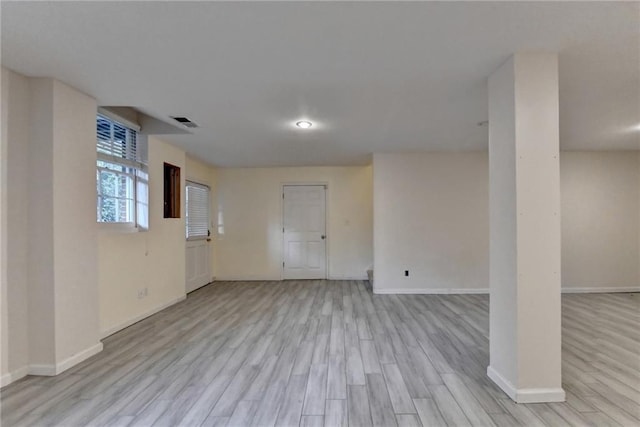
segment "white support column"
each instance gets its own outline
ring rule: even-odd
[[[98,251],[96,214],[95,171],[96,159],[95,140],[96,100],[52,78],[35,78],[30,80],[30,101],[28,208],[28,299],[29,373],[39,375],[56,375],[103,349],[99,339]]]
[[[522,403],[565,401],[565,395],[561,383],[561,261],[559,154],[558,59],[554,53],[517,53],[489,77],[489,146],[490,180],[490,362],[487,375],[515,401]]]

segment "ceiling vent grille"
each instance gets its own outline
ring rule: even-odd
[[[176,117],[172,116],[172,120],[173,119],[182,125],[189,128],[196,128],[199,126],[186,117]]]

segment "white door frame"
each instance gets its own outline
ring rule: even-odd
[[[330,236],[329,215],[330,208],[329,203],[330,199],[329,194],[330,189],[328,181],[316,181],[304,182],[297,181],[293,182],[281,182],[280,191],[280,230],[284,230],[284,187],[289,186],[325,186],[325,233],[326,237],[325,242],[325,279],[329,279],[330,275],[329,264],[329,258],[330,254],[329,247]],[[285,245],[284,236],[284,231],[280,232],[281,240],[281,250],[280,281],[284,280]]]

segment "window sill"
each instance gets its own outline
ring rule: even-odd
[[[149,230],[137,227],[132,223],[113,223],[97,222],[99,231],[102,233],[109,233],[128,234],[132,233],[145,232]]]

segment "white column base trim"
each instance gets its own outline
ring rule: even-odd
[[[173,305],[186,299],[186,295],[183,295],[159,306],[152,308],[152,309],[113,327],[101,333],[101,340],[111,335],[136,323],[148,317]]]
[[[506,393],[511,399],[517,403],[539,403],[564,402],[566,399],[565,391],[561,388],[533,388],[517,389],[506,379],[490,366],[487,369],[487,376]]]
[[[567,294],[576,293],[631,293],[640,292],[640,287],[635,287],[630,287],[562,287],[562,293],[569,293]]]
[[[344,275],[330,275],[327,280],[333,280],[338,281],[342,280],[361,281],[365,281],[369,278],[365,275],[352,276]]]
[[[289,279],[278,276],[279,277],[273,277],[258,275],[233,275],[229,276],[220,276],[215,279],[216,282],[231,281],[272,281],[295,280],[325,280],[323,279]],[[334,280],[338,281],[341,280],[368,280],[368,277],[365,275],[347,276],[349,275],[328,275],[326,280]]]
[[[56,376],[56,365],[34,364],[29,366],[29,370],[28,375],[44,376]]]
[[[374,284],[373,291],[374,294],[489,294],[489,288],[376,288]]]
[[[28,375],[29,373],[29,366],[25,366],[12,371],[5,374],[0,377],[0,387],[4,387]]]
[[[56,364],[55,373],[54,375],[57,375],[76,365],[93,356],[99,353],[103,350],[103,342],[98,342],[98,343],[88,348],[69,357],[61,362]]]
[[[489,294],[489,288],[400,288],[376,288],[375,285],[373,290],[374,294],[461,294]],[[562,287],[561,292],[566,294],[581,293],[629,293],[640,292],[640,287],[586,287],[580,288]]]
[[[61,362],[54,365],[52,364],[34,364],[22,367],[6,374],[0,377],[0,387],[4,387],[28,375],[49,376],[55,376],[78,364],[100,352],[103,350],[103,344],[100,342],[69,357]]]
[[[28,375],[50,376],[55,376],[78,364],[100,352],[103,350],[103,346],[102,341],[69,357],[61,362],[54,365],[46,365],[38,364],[30,365]]]
[[[276,276],[254,275],[230,275],[224,276],[225,275],[216,277],[216,282],[221,282],[244,281],[270,281],[274,282],[277,281],[281,281],[284,279],[280,276]]]

